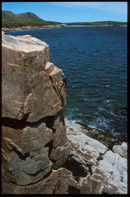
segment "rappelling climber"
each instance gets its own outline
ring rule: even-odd
[[[56,82],[56,86],[57,85],[61,86],[61,88],[65,85],[66,86],[67,85],[68,77],[64,75],[66,74],[63,73],[61,74],[63,81]]]

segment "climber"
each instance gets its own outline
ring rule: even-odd
[[[61,87],[61,88],[65,85],[67,85],[68,77],[64,75],[64,73],[61,74],[61,75],[63,79],[63,81],[56,82],[56,85],[60,85]]]

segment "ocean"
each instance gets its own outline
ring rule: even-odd
[[[118,27],[110,26],[98,27],[94,26],[88,27],[76,27],[67,27],[53,28],[29,30],[16,31],[12,31],[5,33],[12,35],[31,35],[44,41],[50,46],[50,61],[63,70],[69,79],[66,87],[67,99],[67,104],[64,110],[64,114],[67,119],[82,123],[92,128],[96,128],[109,135],[117,137],[120,135],[127,135],[127,115],[119,116],[115,113],[119,109],[127,107],[127,27]]]

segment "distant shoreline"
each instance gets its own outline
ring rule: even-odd
[[[67,26],[64,24],[58,24],[56,25],[50,25],[36,26],[25,26],[14,28],[3,28],[2,26],[2,30],[3,32],[14,31],[27,30],[35,29],[39,29],[50,28],[55,28]]]
[[[114,27],[127,27],[127,25],[70,25],[62,24],[58,24],[56,25],[50,25],[36,26],[25,26],[14,28],[3,28],[2,26],[2,32],[6,33],[6,32],[10,31],[14,31],[27,30],[38,29],[51,28],[66,27],[84,27],[82,26],[89,27],[96,27],[94,26],[98,27],[102,26],[101,27],[113,26]]]
[[[88,26],[92,27],[92,26],[96,27],[94,26],[98,27],[103,26],[101,27],[105,26],[109,26],[118,27],[124,27],[122,26],[127,27],[127,25],[68,25],[65,27],[75,27],[86,26],[90,27]]]

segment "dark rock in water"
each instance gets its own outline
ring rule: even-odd
[[[84,133],[88,136],[92,138],[97,140],[106,146],[111,150],[113,149],[111,148],[115,145],[121,145],[122,142],[126,142],[127,141],[127,137],[126,135],[122,135],[118,136],[118,139],[117,137],[113,137],[103,133],[103,132],[95,128],[91,128],[86,125],[79,122],[76,122],[81,125],[83,129],[83,133]]]
[[[123,107],[125,108],[117,109],[115,113],[115,114],[119,116],[127,116],[127,107]]]

